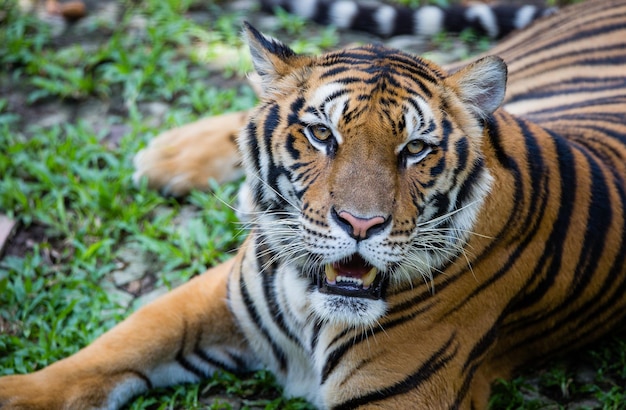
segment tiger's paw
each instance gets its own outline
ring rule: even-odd
[[[69,385],[64,386],[44,377],[37,373],[34,374],[0,377],[0,409],[5,410],[13,410],[24,409],[35,410],[72,408],[76,405],[81,404],[87,404],[76,397],[72,398],[72,392],[75,386]],[[89,404],[97,404],[93,402]]]
[[[240,165],[240,160],[236,144],[236,138],[247,117],[247,112],[236,112],[208,118],[164,132],[151,141],[146,148],[137,153],[134,159],[135,172],[133,178],[135,184],[139,184],[143,178],[147,179],[148,187],[159,190],[163,195],[183,196],[193,189],[208,189],[210,180],[214,179],[219,184],[235,180],[243,174]]]
[[[61,372],[55,372],[47,368],[31,374],[0,377],[0,410],[20,410],[89,409],[111,409],[118,408],[132,397],[145,391],[147,386],[145,381],[131,373],[113,374],[107,377],[97,373],[78,373],[68,374],[66,369]]]

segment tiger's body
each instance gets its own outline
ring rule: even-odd
[[[492,381],[507,377],[526,364],[586,345],[626,323],[626,0],[590,2],[570,7],[501,43],[489,53],[500,56],[510,68],[505,97],[506,67],[500,58],[488,57],[444,70],[423,59],[379,46],[367,46],[313,57],[297,55],[285,46],[247,26],[246,31],[263,94],[259,105],[245,121],[243,115],[216,134],[216,143],[203,145],[180,130],[174,139],[196,154],[195,160],[162,167],[161,187],[185,173],[194,161],[204,164],[217,142],[231,164],[237,158],[229,130],[245,125],[238,142],[248,180],[243,193],[253,229],[235,258],[196,278],[138,312],[75,355],[30,375],[0,378],[0,404],[3,408],[113,408],[151,387],[198,380],[221,368],[234,371],[268,367],[285,387],[286,394],[304,396],[319,408],[378,408],[460,409],[486,408]],[[160,141],[138,158],[138,176],[144,172],[168,145]],[[205,165],[200,172],[207,178],[214,175]]]

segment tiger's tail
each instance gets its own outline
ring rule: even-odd
[[[330,24],[342,29],[364,31],[383,37],[402,35],[414,35],[433,36],[442,31],[457,32],[470,28],[494,38],[501,38],[516,30],[522,29],[537,19],[555,12],[557,8],[547,8],[531,5],[496,4],[492,5],[483,4],[463,5],[455,5],[446,8],[433,5],[427,5],[416,8],[372,2],[361,2],[353,0],[334,1],[330,0],[261,0],[264,11],[273,12],[278,6],[286,11],[321,24]]]

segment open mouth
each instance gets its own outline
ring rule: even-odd
[[[359,254],[354,254],[348,259],[344,261],[325,265],[325,274],[318,277],[318,288],[321,293],[333,294],[352,297],[356,297],[372,299],[380,299],[383,295],[383,281],[380,274],[378,276],[378,269],[368,263]]]

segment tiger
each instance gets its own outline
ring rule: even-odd
[[[144,307],[74,355],[31,374],[0,377],[0,406],[4,409],[117,408],[132,397],[154,387],[197,381],[219,370],[237,372],[262,368],[272,370],[287,396],[301,396],[320,409],[389,408],[444,409],[486,409],[493,381],[509,378],[527,365],[579,348],[623,327],[626,317],[626,0],[594,0],[567,7],[498,44],[488,53],[469,62],[442,67],[419,56],[380,45],[368,45],[328,52],[317,56],[301,54],[246,23],[244,29],[261,91],[260,103],[247,115],[215,119],[215,140],[189,148],[209,157],[218,144],[231,164],[240,158],[246,177],[240,196],[252,229],[235,256]],[[225,148],[235,143],[226,129],[243,127],[236,142],[241,156]]]

